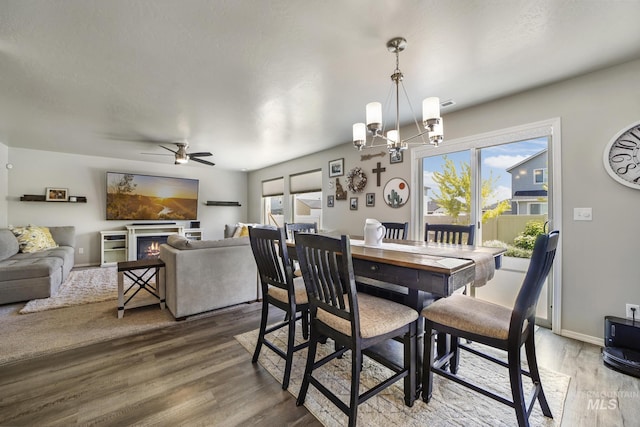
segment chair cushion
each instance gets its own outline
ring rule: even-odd
[[[511,309],[492,303],[464,295],[455,294],[450,297],[439,299],[422,310],[421,315],[435,323],[440,324],[464,331],[480,335],[503,340],[508,339],[509,326],[512,313]]]
[[[360,332],[362,338],[371,338],[376,336],[383,335],[394,330],[402,327],[418,319],[418,315],[417,311],[407,306],[388,300],[362,293],[357,293],[360,322]],[[351,327],[349,321],[329,313],[319,308],[317,314],[317,319],[334,329],[347,336],[351,336]]]
[[[295,277],[293,280],[295,295],[296,304],[308,304],[308,299],[307,294],[304,282],[302,277]],[[271,286],[268,291],[268,294],[272,297],[284,303],[288,303],[288,294],[286,290],[273,286]]]

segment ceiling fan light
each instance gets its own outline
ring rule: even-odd
[[[176,155],[175,163],[178,164],[184,164],[188,163],[188,158],[187,156],[181,157],[178,155]]]

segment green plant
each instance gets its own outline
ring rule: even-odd
[[[523,231],[518,236],[514,238],[514,246],[517,248],[523,249],[531,251],[533,249],[537,236],[544,233],[544,222],[540,221],[533,220],[527,222]]]

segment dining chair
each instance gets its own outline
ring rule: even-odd
[[[425,235],[424,240],[428,242],[449,243],[453,244],[474,245],[475,228],[475,224],[468,225],[446,224],[433,224],[425,223]]]
[[[297,232],[318,233],[318,228],[316,222],[312,223],[285,223],[284,225],[286,232],[287,239],[292,240],[294,239],[294,233]]]
[[[406,240],[408,237],[408,229],[409,223],[407,222],[402,223],[394,222],[382,222],[386,229],[385,238],[389,239]]]
[[[412,407],[416,394],[416,332],[418,312],[411,308],[388,300],[357,292],[348,236],[343,236],[339,239],[331,237],[311,234],[298,234],[296,238],[296,249],[302,270],[309,301],[311,332],[305,372],[297,401],[298,407],[304,403],[309,386],[312,385],[348,416],[348,426],[356,426],[358,406],[382,390],[399,380],[404,379],[405,404]],[[314,375],[316,369],[341,356],[351,349],[351,379],[349,404],[345,403]],[[393,371],[393,375],[363,393],[359,393],[363,354]],[[399,366],[373,350],[372,346],[391,339],[403,342],[404,354],[403,367]],[[334,339],[335,351],[319,360],[315,360],[318,343],[326,338]],[[333,382],[336,378],[327,378],[325,383]]]
[[[424,240],[427,242],[432,242],[465,245],[474,245],[475,229],[475,225],[441,224],[433,224],[425,223],[425,236]],[[467,292],[473,297],[475,297],[475,288],[472,283],[469,283],[463,292]]]
[[[252,364],[257,362],[263,344],[285,359],[285,367],[282,388],[287,389],[289,382],[294,353],[299,350],[308,346],[308,340],[301,344],[295,345],[295,335],[296,321],[301,320],[303,337],[307,340],[309,335],[308,311],[309,307],[305,287],[302,278],[294,278],[291,262],[288,253],[284,229],[256,228],[250,227],[249,232],[250,243],[256,262],[262,290],[262,310],[259,334],[252,360]],[[288,328],[286,351],[282,350],[268,339],[267,335],[286,326]],[[286,312],[285,319],[281,322],[267,327],[270,305],[274,306]]]
[[[513,307],[509,308],[463,295],[457,294],[438,300],[422,310],[421,314],[425,319],[425,330],[431,333],[425,335],[423,377],[422,381],[423,399],[426,403],[431,399],[433,387],[433,374],[436,373],[509,406],[515,409],[518,426],[529,426],[528,418],[537,397],[543,413],[546,417],[553,418],[544,393],[537,364],[534,338],[536,305],[543,286],[551,268],[555,255],[559,237],[559,231],[553,231],[548,234],[539,235],[536,240],[529,266]],[[474,354],[508,368],[511,392],[511,400],[483,388],[479,385],[458,376],[459,352],[462,348]],[[456,339],[451,339],[451,351],[435,360],[433,348],[435,331],[448,334],[452,337],[464,338],[507,352],[507,363],[481,351],[459,344]],[[522,375],[530,377],[533,383],[533,389],[530,401],[525,403]],[[521,348],[524,344],[529,371],[523,369],[521,363]],[[450,363],[450,372],[443,368]]]

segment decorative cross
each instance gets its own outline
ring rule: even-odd
[[[379,187],[381,186],[380,179],[380,175],[381,173],[386,171],[386,168],[381,168],[381,163],[379,162],[377,162],[377,167],[371,171],[377,175],[377,187]]]

